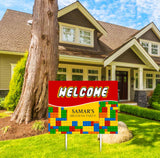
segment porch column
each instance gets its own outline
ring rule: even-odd
[[[116,80],[116,65],[111,65],[111,80],[114,81]]]
[[[140,67],[139,70],[139,90],[143,90],[143,68]]]

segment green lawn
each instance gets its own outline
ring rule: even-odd
[[[119,114],[119,120],[124,121],[128,125],[129,129],[133,131],[134,137],[133,139],[127,142],[121,144],[117,144],[111,145],[103,144],[102,153],[99,152],[99,142],[97,139],[97,135],[68,135],[68,150],[65,152],[64,135],[52,135],[46,134],[38,136],[22,139],[7,141],[0,141],[0,157],[12,158],[17,157],[15,158],[21,157],[32,158],[36,157],[39,158],[43,157],[54,158],[54,157],[59,158],[67,157],[71,158],[84,157],[88,158],[92,157],[94,158],[101,157],[105,157],[115,158],[113,157],[122,158],[140,158],[138,157],[147,158],[159,158],[160,154],[160,122],[153,121],[124,114]]]

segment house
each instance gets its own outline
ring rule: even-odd
[[[96,20],[84,7],[79,1],[72,4],[58,11],[59,33],[60,36],[59,41],[59,51],[60,55],[59,62],[59,68],[57,78],[57,80],[87,80],[91,81],[98,80],[117,80],[119,88],[119,99],[123,101],[135,101],[141,106],[146,106],[147,96],[156,86],[156,84],[160,82],[160,32],[153,22],[149,24],[140,30],[133,29]],[[32,19],[32,15],[25,13],[11,10],[7,10],[4,16],[0,22],[0,95],[3,96],[8,93],[10,79],[13,73],[13,69],[19,59],[23,56],[25,51],[28,50],[31,38],[31,26],[27,23]]]

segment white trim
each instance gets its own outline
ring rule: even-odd
[[[107,36],[107,32],[106,31],[97,21],[87,10],[79,1],[76,2],[58,11],[58,18],[76,9],[78,9],[91,23],[105,36]]]
[[[104,65],[105,67],[115,60],[117,58],[124,53],[127,49],[132,48],[132,49],[136,54],[144,63],[150,67],[152,67],[156,69],[158,71],[159,71],[159,67],[149,55],[143,48],[140,44],[136,39],[133,39],[130,41],[117,51],[112,55],[109,57],[104,61]],[[138,53],[136,50],[137,48],[139,51]]]
[[[88,47],[94,47],[94,29],[89,28],[85,27],[83,27],[75,25],[65,23],[59,22],[60,33],[59,37],[59,41],[60,43],[64,43],[78,45]],[[63,27],[73,28],[75,31],[75,36],[74,34],[75,38],[75,41],[73,42],[64,41],[63,38]],[[87,31],[91,33],[91,38],[90,36],[91,40],[91,44],[82,44],[79,42],[80,38],[80,30],[82,30]]]
[[[103,65],[104,63],[104,59],[93,58],[85,57],[74,56],[68,55],[60,55],[59,57],[59,61],[67,62],[82,63],[88,64]]]
[[[16,68],[16,64],[12,64],[11,62],[11,78],[12,78],[14,71],[15,66]]]
[[[137,34],[135,36],[136,39],[140,38],[141,36],[151,29],[152,29],[152,30],[158,37],[160,40],[160,32],[154,23],[151,23],[143,29]]]

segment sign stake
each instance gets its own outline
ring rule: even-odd
[[[100,153],[102,149],[102,134],[100,134]]]
[[[67,134],[65,134],[65,147],[67,151]]]

